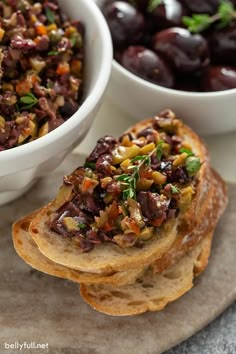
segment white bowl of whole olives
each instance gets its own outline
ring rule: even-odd
[[[228,1],[214,0],[191,1],[185,0],[133,0],[111,1],[97,0],[109,26],[113,39],[114,53],[113,68],[108,93],[115,103],[138,120],[146,116],[152,116],[157,112],[168,107],[177,112],[178,116],[200,133],[204,135],[222,133],[236,129],[235,103],[236,99],[236,17],[235,0]]]

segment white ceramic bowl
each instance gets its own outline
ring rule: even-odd
[[[39,139],[19,147],[0,152],[0,206],[9,202],[23,194],[38,178],[46,175],[58,166],[62,161],[72,150],[76,146],[82,141],[91,126],[102,101],[103,96],[109,79],[112,61],[112,45],[109,30],[103,17],[96,5],[91,0],[58,0],[62,8],[72,19],[80,19],[85,24],[86,32],[86,85],[84,102],[77,112],[67,121],[59,127],[45,136]]]
[[[194,93],[169,89],[153,84],[142,79],[133,74],[121,66],[117,61],[113,60],[112,72],[109,84],[108,94],[115,104],[116,104],[124,111],[128,113],[135,119],[139,120],[156,114],[163,109],[170,108],[177,113],[177,116],[182,119],[200,134],[207,135],[227,132],[236,129],[236,115],[235,111],[236,97],[236,89],[211,93]],[[105,0],[95,0],[100,8]]]

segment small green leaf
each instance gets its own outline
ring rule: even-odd
[[[131,198],[129,199],[135,198],[135,191],[131,188],[129,188],[123,191],[123,199],[125,200]]]
[[[26,93],[24,96],[20,97],[20,101],[19,99],[20,104],[24,104],[24,106],[21,105],[20,110],[27,110],[31,108],[37,104],[38,102],[38,101],[37,97],[33,96],[35,95],[33,94],[29,92],[30,93]]]
[[[227,1],[220,3],[218,10],[218,13],[220,17],[220,19],[217,28],[223,28],[230,24],[230,23],[235,17],[235,10],[233,4]]]
[[[171,185],[171,190],[172,194],[178,194],[182,191],[180,189],[173,185]]]
[[[211,18],[209,15],[205,14],[195,14],[191,16],[193,17],[184,16],[182,17],[182,21],[185,26],[186,24],[186,26],[190,32],[194,33],[198,33],[203,31],[207,29],[211,24],[212,23]]]
[[[163,149],[162,144],[163,146],[164,141],[160,141],[157,146],[156,151],[156,156],[158,160],[161,160],[163,153]]]
[[[138,168],[134,171],[133,176],[136,181],[139,179],[139,169]]]
[[[190,156],[186,159],[185,166],[186,164],[186,169],[189,174],[192,175],[196,174],[199,170],[201,166],[200,158],[192,156]]]
[[[189,157],[190,156],[194,156],[193,152],[189,149],[187,148],[182,148],[178,151],[181,153],[187,153]]]
[[[227,1],[222,1],[220,5],[219,4],[218,12],[221,16],[222,18],[226,18],[231,20],[232,16],[232,13],[233,15],[235,9],[234,8],[233,4],[231,2]]]
[[[20,98],[20,102],[23,103],[27,104],[31,104],[35,101],[32,101],[32,98],[28,96],[24,96]]]
[[[55,50],[53,52],[53,50],[47,53],[49,54],[47,55],[51,56],[55,56],[59,55],[59,52]]]
[[[51,24],[55,23],[55,16],[51,9],[48,7],[45,8],[46,16],[48,20]]]
[[[72,36],[71,38],[70,36],[70,40],[72,48],[76,46],[77,42],[77,37],[76,36]]]
[[[117,181],[125,181],[129,180],[130,176],[126,174],[122,174],[124,175],[116,176],[115,177]]]
[[[145,159],[146,157],[147,156],[139,155],[135,157],[130,161],[132,162],[141,161]]]
[[[209,28],[212,24],[217,23],[217,28],[223,28],[229,25],[232,21],[236,19],[236,10],[233,4],[229,1],[222,0],[219,6],[217,11],[218,12],[211,16],[207,14],[193,14],[192,17],[184,16],[183,15],[182,21],[189,30],[190,32],[195,33],[199,33]]]
[[[76,225],[81,229],[83,229],[87,227],[88,226],[84,223],[81,222]]]
[[[147,156],[145,160],[145,165],[146,163],[149,167],[151,164],[151,156]]]
[[[163,0],[149,0],[148,9],[147,7],[148,12],[153,12],[157,7],[163,3]]]

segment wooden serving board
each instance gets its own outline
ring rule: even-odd
[[[236,248],[236,185],[229,184],[230,203],[227,210],[218,227],[214,238],[213,249],[208,268],[195,282],[195,287],[188,293],[176,302],[167,306],[165,310],[159,313],[147,313],[141,316],[120,318],[106,316],[95,311],[82,301],[79,294],[78,285],[71,282],[46,275],[33,270],[22,261],[14,251],[11,236],[11,224],[20,217],[40,207],[50,200],[55,194],[62,181],[62,175],[68,173],[81,164],[81,158],[72,154],[52,175],[36,184],[25,196],[11,204],[0,208],[0,353],[14,354],[19,352],[14,349],[4,350],[4,343],[25,342],[48,343],[48,349],[44,350],[26,349],[20,353],[95,354],[158,354],[177,344],[195,333],[211,321],[236,299],[236,283],[235,270]]]

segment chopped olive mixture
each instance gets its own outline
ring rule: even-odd
[[[72,21],[60,10],[56,0],[31,1],[27,0],[6,0],[0,2],[0,127],[0,152],[26,143],[43,136],[58,127],[74,114],[79,107],[81,100],[83,84],[84,49],[84,27],[80,21]]]
[[[74,171],[71,175],[64,177],[64,184],[57,197],[60,207],[49,222],[50,229],[65,237],[71,237],[84,252],[92,250],[97,243],[112,242],[123,248],[135,246],[142,247],[146,241],[152,238],[162,225],[172,219],[176,218],[181,210],[185,210],[190,205],[195,193],[197,182],[197,174],[201,167],[200,158],[196,156],[188,142],[183,140],[179,133],[180,121],[176,119],[173,113],[167,110],[156,117],[142,130],[122,135],[119,139],[108,136],[101,138],[92,152],[86,160],[85,164]]]

